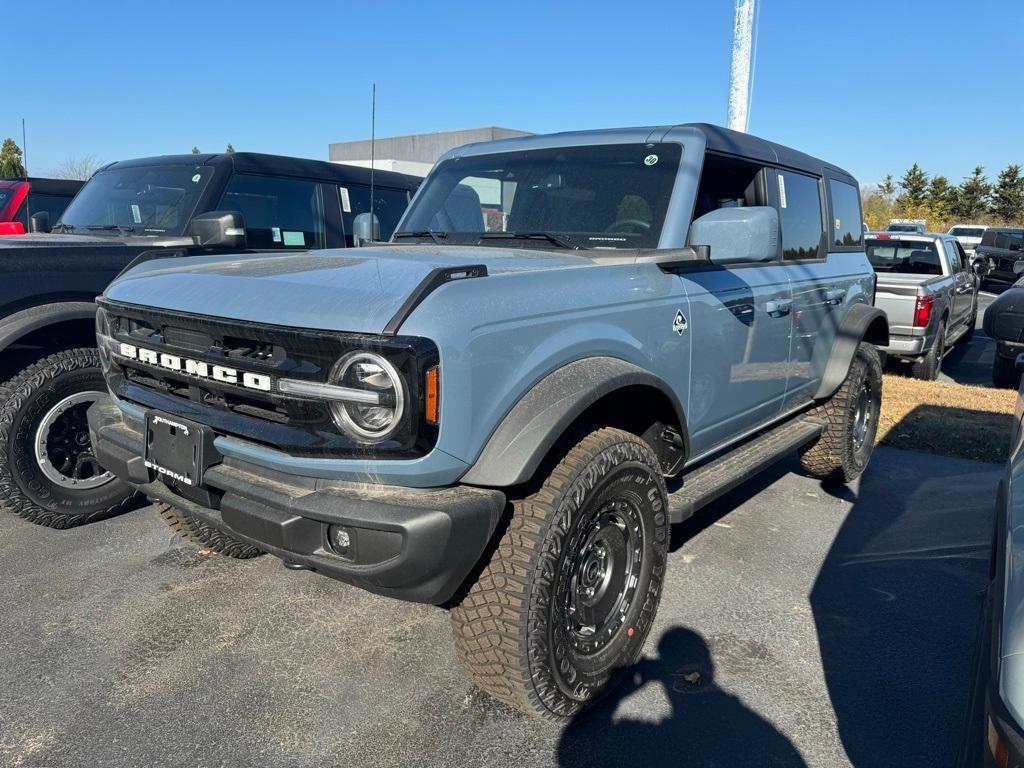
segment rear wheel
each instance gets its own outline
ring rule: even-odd
[[[934,380],[938,378],[946,350],[946,336],[947,326],[944,320],[940,325],[932,347],[920,362],[912,362],[912,374],[914,378],[925,380]]]
[[[261,550],[211,526],[186,511],[159,501],[155,506],[161,517],[175,533],[187,540],[219,554],[236,559],[248,559],[263,554]]]
[[[55,353],[33,364],[5,384],[0,395],[0,503],[32,522],[55,528],[65,528],[104,518],[125,510],[133,496],[133,489],[99,466],[91,447],[85,414],[92,402],[107,396],[97,349],[79,348]]]
[[[861,341],[847,376],[837,392],[827,401],[815,409],[809,416],[821,419],[825,427],[818,439],[801,450],[801,462],[804,469],[810,476],[843,482],[850,482],[857,478],[866,467],[873,450],[880,411],[882,388],[882,371],[878,351],[871,345]]]
[[[551,719],[569,717],[613,687],[620,672],[631,665],[639,655],[658,606],[665,570],[668,537],[667,496],[657,459],[647,444],[628,432],[604,428],[587,434],[564,455],[535,493],[514,502],[510,523],[490,561],[451,615],[457,653],[477,684],[495,697],[522,710]]]

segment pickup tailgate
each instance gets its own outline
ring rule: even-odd
[[[936,275],[894,274],[878,272],[877,276],[875,305],[887,314],[891,333],[901,335],[911,335],[913,331],[913,321],[917,297],[937,293],[952,286],[952,277]]]

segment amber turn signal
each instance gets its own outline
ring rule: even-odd
[[[425,376],[425,417],[427,422],[435,425],[439,423],[439,391],[440,387],[439,368],[435,366],[427,370]]]

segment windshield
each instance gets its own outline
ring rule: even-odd
[[[195,209],[199,197],[214,172],[211,167],[188,165],[155,165],[151,166],[112,168],[98,173],[84,186],[65,211],[59,222],[65,231],[129,233],[139,235],[182,235]]]
[[[866,245],[867,255],[876,272],[887,272],[920,275],[942,275],[940,259],[934,242],[910,241],[891,239],[868,239]]]
[[[653,248],[657,246],[681,155],[681,145],[666,143],[563,147],[448,159],[432,172],[403,221],[395,238],[414,237],[451,243],[552,248]]]
[[[949,234],[958,237],[980,238],[984,235],[985,228],[954,227]]]

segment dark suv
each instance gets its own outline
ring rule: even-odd
[[[343,248],[353,245],[353,219],[371,208],[371,172],[367,169],[311,160],[240,152],[231,154],[166,156],[113,163],[96,172],[48,232],[0,239],[0,504],[34,522],[63,528],[116,512],[131,495],[130,487],[102,469],[91,452],[85,410],[105,389],[95,339],[95,298],[127,265],[158,257],[240,253],[218,269],[229,270],[252,252],[275,252],[285,257],[319,248]],[[373,175],[373,211],[382,237],[389,237],[421,179],[388,171]],[[264,298],[256,291],[246,298],[255,304]],[[287,266],[268,267],[268,275]]]
[[[1014,271],[1017,261],[1024,260],[1024,228],[1013,228],[1002,227],[987,229],[975,251],[975,260],[987,262],[990,270],[984,281],[1008,284],[1014,283],[1021,276]]]
[[[0,180],[0,235],[19,235],[31,230],[30,221],[34,215],[46,213],[44,220],[56,221],[85,182],[78,180],[31,178]]]

